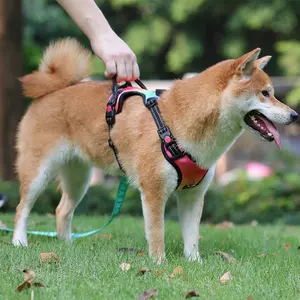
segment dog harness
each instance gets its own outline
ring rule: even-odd
[[[209,169],[203,169],[198,166],[190,154],[182,150],[168,127],[163,120],[157,103],[160,95],[166,90],[158,89],[154,91],[147,90],[143,83],[139,80],[136,81],[140,87],[133,87],[128,81],[122,86],[118,88],[115,81],[113,85],[113,92],[107,103],[106,114],[106,120],[109,127],[109,138],[108,142],[113,151],[119,166],[121,170],[125,173],[119,160],[117,150],[110,136],[110,132],[115,122],[115,116],[121,112],[125,100],[134,95],[141,96],[144,104],[150,111],[157,127],[157,131],[161,141],[161,149],[163,154],[166,159],[176,170],[178,177],[177,185],[176,189],[180,190],[195,187],[201,182],[207,173]]]

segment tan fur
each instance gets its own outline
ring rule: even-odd
[[[78,82],[90,75],[90,53],[85,49],[74,39],[68,39],[60,40],[49,46],[45,52],[40,65],[39,70],[31,74],[25,76],[20,79],[21,80],[25,96],[30,97],[35,99]]]
[[[17,145],[18,152],[17,169],[21,185],[21,201],[18,207],[16,217],[16,228],[23,210],[26,205],[30,188],[37,178],[39,170],[51,153],[62,139],[79,148],[86,159],[93,164],[104,169],[119,170],[113,152],[108,145],[108,128],[104,116],[107,100],[111,92],[111,82],[78,82],[88,74],[89,54],[79,46],[77,42],[71,39],[67,39],[54,44],[47,49],[38,72],[24,76],[22,80],[25,95],[37,98],[30,106],[20,124]],[[159,102],[159,107],[166,123],[181,144],[187,143],[213,146],[217,136],[221,136],[224,141],[216,157],[204,159],[200,158],[196,160],[201,166],[210,168],[221,154],[231,145],[233,141],[226,141],[228,131],[243,130],[238,123],[226,128],[227,124],[222,107],[231,106],[231,100],[224,94],[230,87],[230,95],[237,98],[247,93],[258,94],[271,80],[259,67],[253,67],[253,73],[250,80],[242,80],[243,70],[245,63],[253,53],[257,53],[258,49],[236,60],[228,60],[220,63],[189,79],[176,81],[171,89],[163,94]],[[134,96],[124,104],[122,113],[117,116],[111,135],[119,154],[120,160],[128,176],[142,192],[148,233],[149,253],[160,261],[164,258],[164,242],[163,225],[164,205],[170,193],[167,189],[169,176],[164,168],[166,161],[162,154],[157,129],[151,115],[138,96]],[[79,199],[66,192],[63,184],[63,197],[57,209],[57,229],[60,236],[65,238],[65,220],[71,217]],[[81,172],[80,161],[69,168],[74,173]],[[272,100],[279,106],[283,105],[272,96]],[[204,191],[198,198],[202,199],[207,188],[200,188]],[[198,150],[192,155],[202,154]],[[227,139],[231,139],[230,131]],[[65,165],[70,164],[66,160]]]

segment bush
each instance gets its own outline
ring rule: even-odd
[[[112,211],[117,190],[117,186],[111,187],[107,187],[103,185],[96,185],[90,187],[82,202],[81,202],[76,210],[76,214],[110,214]],[[50,184],[37,201],[32,210],[40,214],[49,213],[53,213],[61,198],[61,193],[56,184]],[[2,212],[14,212],[16,207],[18,204],[20,199],[19,194],[19,186],[18,182],[12,182],[6,181],[4,182],[0,182],[0,193],[6,195],[8,200],[0,210]],[[122,212],[132,215],[141,215],[141,207],[139,194],[137,190],[129,188],[126,196],[126,200],[122,208]]]
[[[300,224],[300,175],[296,172],[278,172],[271,177],[258,181],[250,181],[246,179],[246,175],[242,170],[239,179],[222,188],[213,184],[206,194],[203,216],[202,220],[215,223],[225,220],[230,220],[236,223],[245,223],[255,219],[262,223],[275,221],[280,219],[287,223],[295,223]],[[90,188],[79,206],[76,210],[76,214],[103,214],[107,215],[111,214],[117,189],[117,185],[111,188],[103,185],[97,185]],[[56,207],[60,200],[61,194],[55,185],[50,185],[37,201],[33,210],[38,213],[43,213],[54,212]],[[4,212],[13,212],[19,200],[18,182],[0,182],[0,192],[8,196],[8,202],[0,210]],[[140,198],[138,190],[129,188],[124,204],[121,210],[122,214],[127,214],[135,216],[142,216],[142,211]],[[167,217],[172,218],[177,218],[177,211],[176,202],[172,197],[167,205],[166,212]]]
[[[218,187],[214,186],[208,191],[206,199],[204,214],[204,218],[214,222],[219,222],[223,220],[230,220],[236,223],[244,223],[255,219],[261,222],[269,222],[283,218],[286,223],[300,223],[300,175],[295,172],[286,173],[279,172],[271,177],[258,181],[250,181],[246,179],[246,174],[241,170],[240,178],[224,187]]]

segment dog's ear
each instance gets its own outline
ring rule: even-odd
[[[268,63],[272,57],[273,56],[265,56],[261,58],[257,60],[256,59],[255,66],[256,67],[262,70]]]
[[[236,60],[236,66],[237,64],[236,72],[240,77],[242,79],[248,79],[251,77],[252,73],[256,66],[255,67],[255,63],[259,55],[261,50],[260,48],[257,48],[247,53],[240,57]]]

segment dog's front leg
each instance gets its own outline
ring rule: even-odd
[[[164,222],[165,200],[163,196],[163,193],[158,190],[153,189],[144,189],[141,193],[143,211],[145,228],[146,237],[148,242],[149,250],[149,255],[154,259],[157,264],[163,263],[165,257],[164,236]]]
[[[213,178],[214,174],[214,168],[211,168],[199,186],[193,189],[180,192],[177,194],[179,215],[184,243],[184,254],[187,259],[191,261],[195,261],[202,262],[199,252],[198,248],[199,238],[199,229],[202,212],[204,201],[204,196]]]

